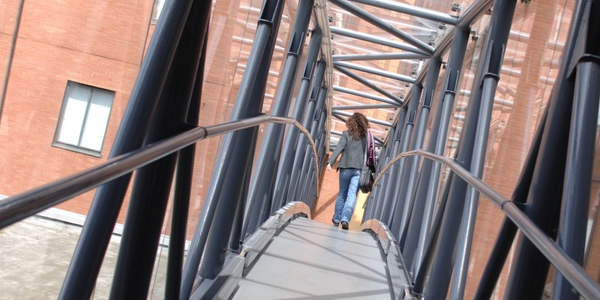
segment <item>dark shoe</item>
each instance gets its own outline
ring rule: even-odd
[[[332,221],[333,225],[337,227],[339,224],[339,222],[336,222],[333,218]]]
[[[344,221],[341,222],[342,225],[342,229],[347,230],[348,228],[348,222]]]

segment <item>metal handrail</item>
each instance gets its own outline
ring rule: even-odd
[[[317,198],[319,194],[319,175],[318,157],[315,144],[307,130],[294,119],[267,115],[261,116],[204,127],[197,127],[123,155],[118,156],[96,166],[22,193],[0,201],[0,229],[5,227],[90,190],[98,186],[146,165],[206,138],[256,126],[263,123],[292,124],[305,134],[312,147],[315,165]]]
[[[600,299],[600,285],[593,280],[578,263],[573,260],[534,223],[533,223],[525,213],[518,208],[516,204],[505,198],[478,178],[474,177],[470,172],[462,167],[451,158],[438,155],[422,150],[413,150],[401,154],[393,158],[380,172],[374,182],[374,186],[393,163],[404,157],[413,156],[420,156],[443,164],[448,167],[456,174],[488,198],[502,210],[505,214],[555,267],[577,290],[585,299]]]

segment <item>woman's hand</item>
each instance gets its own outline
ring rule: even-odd
[[[328,162],[327,166],[327,170],[332,170],[332,168],[330,164]]]

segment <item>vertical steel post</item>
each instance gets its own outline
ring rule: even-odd
[[[124,228],[111,291],[111,299],[128,299],[147,296],[165,214],[170,193],[173,175],[178,154],[172,154],[164,158],[142,168],[137,171]],[[180,40],[164,87],[148,133],[145,139],[144,144],[153,143],[177,134],[187,127],[186,121],[200,63],[208,27],[208,19],[211,4],[197,3],[192,5],[185,28]],[[172,99],[181,99],[173,102]]]
[[[590,162],[594,160],[598,113],[598,101],[600,94],[600,47],[598,47],[598,38],[600,22],[597,17],[600,13],[600,4],[596,1],[587,1],[586,14],[584,24],[588,25],[579,32],[576,53],[571,61],[570,69],[576,66],[575,90],[570,132],[564,188],[562,199],[561,219],[558,236],[558,242],[561,248],[576,262],[583,266],[584,262],[587,223],[593,166]],[[554,295],[555,299],[575,300],[581,298],[572,285],[557,271],[555,277]]]
[[[205,248],[205,257],[202,261],[199,272],[200,277],[214,279],[222,269],[226,257],[227,245],[231,239],[232,228],[235,222],[231,222],[235,217],[239,205],[238,201],[246,201],[243,192],[246,184],[250,182],[247,176],[252,166],[258,129],[256,127],[233,133],[232,143],[233,153],[226,172],[225,181],[218,195],[217,205]],[[267,59],[269,64],[261,63],[258,77],[261,81],[260,94],[259,89],[253,88],[251,96],[253,106],[242,112],[242,118],[259,115],[264,98],[264,90],[268,76],[268,72],[272,55],[272,51]],[[286,92],[281,96],[289,96],[290,92]],[[286,80],[282,80],[282,85],[287,85]]]
[[[365,220],[372,219],[377,219],[381,221],[381,212],[384,206],[382,194],[384,194],[387,187],[386,183],[389,176],[386,171],[379,180],[373,187],[373,191],[369,195],[367,200],[368,216]],[[378,156],[377,163],[378,172],[376,173],[378,177],[384,166],[387,165],[389,144],[394,142],[388,141],[388,146],[383,146]],[[390,127],[390,131],[388,132],[388,136],[393,136],[395,131],[395,127]]]
[[[438,128],[435,143],[430,143],[430,150],[433,146],[433,152],[438,155],[443,155],[447,138],[447,134],[455,96],[460,78],[461,70],[468,41],[469,29],[457,29],[454,36],[449,61],[447,67],[444,91],[442,98],[442,107],[438,110],[440,115],[434,119],[434,128]],[[428,180],[422,184],[427,185],[427,191],[423,213],[421,220],[420,231],[417,248],[415,253],[414,262],[414,266],[419,265],[422,259],[425,243],[429,236],[431,219],[433,215],[434,205],[438,187],[441,164],[434,161],[431,165],[432,170]],[[432,135],[432,141],[434,140]]]
[[[450,183],[455,175],[451,172],[447,180],[442,189],[442,193],[440,196],[440,202],[431,226],[431,234],[428,236],[422,262],[416,262],[415,260],[414,284],[412,288],[412,293],[415,295],[423,296],[425,285],[435,257],[435,251],[439,242],[439,236],[441,229],[444,212],[447,206],[448,196],[450,189]]]
[[[397,241],[400,237],[396,235],[399,230],[400,222],[402,214],[401,210],[404,206],[403,202],[404,198],[399,196],[403,190],[405,175],[406,177],[405,171],[406,157],[398,159],[400,160],[394,163],[399,164],[396,174],[390,174],[390,179],[389,184],[392,186],[390,194],[385,196],[390,197],[386,202],[387,205],[384,210],[383,213],[384,222],[389,226]],[[408,151],[410,142],[410,136],[412,135],[416,111],[409,112],[405,128],[402,132],[402,135],[400,151],[390,156],[390,161],[395,158],[395,156]]]
[[[302,121],[302,126],[309,130],[314,140],[317,129],[319,112],[322,108],[326,93],[319,99],[322,84],[326,67],[325,61],[320,60],[317,64],[309,98],[309,106],[307,111],[304,115]],[[279,196],[274,197],[270,212],[272,213],[282,207],[287,198],[294,194],[289,194],[292,185],[298,185],[300,166],[300,158],[304,158],[307,141],[305,135],[300,135],[297,140],[294,146],[297,150],[294,154],[294,158],[289,161],[291,167],[289,170],[289,179],[287,184],[276,187],[276,191],[279,191]]]
[[[391,178],[396,176],[399,164],[395,163],[383,176],[379,181],[378,185],[374,187],[375,194],[371,198],[370,202],[374,203],[373,216],[369,218],[375,218],[388,225],[387,220],[390,208],[394,200],[391,196],[395,185],[390,184]],[[388,133],[388,139],[387,146],[381,151],[378,163],[379,173],[400,151],[401,139],[404,123],[405,125],[408,105],[403,105],[400,109],[395,125],[391,127]]]
[[[298,122],[302,122],[303,126],[308,130],[311,129],[304,125],[303,120],[313,115],[316,102],[316,97],[310,97],[310,84],[312,80],[314,71],[316,67],[317,56],[320,50],[322,35],[320,28],[316,28],[312,33],[301,82],[299,89],[294,112],[294,117]],[[288,131],[279,164],[275,183],[275,187],[273,195],[273,202],[281,203],[279,199],[285,198],[290,179],[291,172],[298,143],[299,135],[299,131],[295,126],[291,126]],[[308,101],[308,107],[305,106]]]
[[[430,60],[428,72],[425,80],[423,98],[420,105],[419,114],[417,117],[417,124],[416,133],[411,138],[410,150],[421,149],[423,144],[430,110],[433,99],[441,65],[441,59],[433,56]],[[414,198],[414,187],[415,183],[418,178],[418,170],[419,158],[414,156],[407,159],[407,165],[403,174],[408,175],[403,179],[407,185],[404,195],[400,194],[400,197],[404,197],[404,205],[397,235],[401,239],[402,233],[407,225],[412,209]]]
[[[268,217],[268,208],[271,207],[275,177],[282,145],[283,136],[285,128],[280,124],[269,124],[267,128],[259,156],[257,162],[256,168],[253,173],[248,199],[249,203],[248,208],[249,213],[248,218],[258,218],[258,225]],[[278,90],[271,109],[271,114],[278,116],[285,116],[288,110],[291,94],[294,88],[298,62],[302,54],[303,46],[312,10],[313,0],[303,0],[298,3],[298,9],[296,18],[290,38],[290,43]],[[252,214],[253,209],[257,209],[260,213]]]
[[[399,240],[399,236],[395,235],[399,232],[401,213],[404,204],[401,200],[405,198],[397,196],[403,193],[404,175],[405,158],[401,158],[399,162],[399,166],[397,174],[391,174],[392,178],[391,184],[395,187],[391,195],[391,199],[389,209],[385,208],[384,212],[391,212],[387,219],[382,220],[390,227],[390,231],[394,234],[396,239]],[[419,81],[413,85],[411,93],[410,100],[408,104],[406,122],[402,134],[400,154],[406,152],[409,148],[410,141],[412,136],[412,131],[423,86]]]
[[[176,173],[172,211],[172,218],[169,245],[167,271],[165,287],[165,299],[178,299],[179,297],[183,267],[187,227],[192,181],[195,151],[196,147],[195,144],[179,151]],[[206,51],[207,35],[205,35],[202,57],[199,66],[188,112],[187,113],[187,124],[194,126],[198,125],[204,71],[204,67]]]
[[[380,180],[380,194],[379,201],[377,201],[377,218],[386,223],[390,214],[389,210],[395,200],[392,196],[395,185],[391,183],[392,178],[395,178],[399,167],[399,163],[394,163],[383,176]],[[384,166],[400,152],[401,146],[401,137],[403,130],[398,130],[398,128],[404,126],[398,122],[395,127],[390,127],[388,134],[389,137],[388,142],[389,147],[387,152],[384,157],[386,160],[382,162]]]
[[[468,187],[458,238],[456,254],[456,260],[454,280],[452,282],[451,299],[460,299],[464,298],[464,289],[466,285],[467,274],[473,235],[477,212],[479,193],[472,187]],[[500,77],[488,77],[484,79],[481,100],[481,108],[474,143],[474,147],[471,165],[471,171],[474,176],[481,178],[483,171],[490,122],[494,96],[499,78]]]
[[[477,167],[483,163],[487,143],[486,139],[489,128],[489,122],[495,91],[501,68],[504,53],[516,4],[515,0],[509,1],[495,1],[491,19],[489,33],[486,40],[486,45],[482,53],[482,61],[479,66],[472,98],[469,104],[461,141],[457,157],[457,162],[466,168]],[[427,292],[428,296],[435,299],[446,297],[452,273],[453,255],[456,248],[459,229],[457,225],[461,222],[464,208],[467,189],[466,181],[457,178],[451,182],[448,204],[445,211],[440,235],[430,276]],[[464,240],[460,246],[464,245]]]
[[[119,130],[109,156],[111,158],[139,148],[150,125],[150,121],[157,104],[180,38],[193,1],[167,2],[164,16],[159,20],[156,30],[148,48],[148,54],[144,60],[134,87]],[[59,299],[88,299],[91,295],[116,221],[131,177],[131,173],[99,187],[94,198],[60,293]]]
[[[324,73],[326,69],[325,61],[320,61],[317,67],[317,73],[311,94],[311,98],[317,97],[317,108],[320,108],[312,115],[306,115],[306,117],[303,121],[303,124],[311,124],[311,117],[313,120],[311,127],[311,137],[316,140],[324,126],[326,117],[326,110],[324,107],[327,94],[327,88],[320,85],[323,83]],[[288,202],[297,199],[295,198],[298,189],[306,170],[306,168],[309,164],[310,157],[312,156],[308,141],[303,135],[299,137],[298,146],[299,151],[296,153],[292,169],[291,184],[289,185],[286,198]],[[285,203],[279,201],[279,207],[272,207],[272,211],[275,211]],[[319,141],[321,144],[325,141],[321,139]],[[281,199],[282,201],[286,199]]]
[[[577,67],[576,87],[573,108],[567,160],[567,169],[562,204],[562,217],[559,232],[558,242],[562,249],[576,262],[583,266],[589,203],[593,165],[588,162],[593,161],[595,148],[595,137],[598,118],[598,101],[600,93],[600,69],[598,63],[599,56],[596,56],[595,61],[580,62]],[[572,286],[558,271],[556,274],[554,294],[556,299],[579,299],[579,295],[574,290]]]
[[[286,127],[282,124],[268,124],[266,129],[262,147],[258,157],[256,166],[253,172],[248,195],[246,213],[242,233],[244,238],[250,233],[254,232],[269,215],[272,201],[276,172],[279,166],[282,143]],[[313,0],[303,0],[298,3],[297,15],[290,36],[289,46],[276,95],[271,108],[271,114],[277,116],[286,116],[290,103],[291,96],[296,80],[298,65],[301,58],[305,39],[312,10]],[[297,113],[302,114],[304,109],[305,95],[299,95],[303,97],[297,100],[302,106]],[[313,41],[310,54],[316,56],[319,44]],[[308,83],[306,82],[300,91],[304,94]]]
[[[248,117],[253,113],[258,114],[261,110],[264,91],[284,4],[284,0],[266,0],[263,5],[252,48],[232,113],[231,120],[237,120]],[[181,290],[180,299],[188,299],[191,294],[192,287],[198,271],[200,263],[212,224],[215,219],[227,222],[223,218],[215,217],[223,186],[228,182],[227,186],[240,186],[244,176],[239,170],[228,171],[232,158],[245,154],[237,152],[249,152],[246,144],[244,148],[240,147],[235,147],[238,136],[248,136],[248,131],[231,133],[225,137],[215,164],[211,181],[204,206],[199,219],[185,264]],[[227,173],[237,174],[241,178],[226,178]],[[251,130],[250,134],[254,134],[256,130]],[[231,182],[234,179],[239,182]]]
[[[570,75],[570,64],[573,60],[578,41],[582,31],[582,26],[586,26],[585,19],[587,0],[576,2],[568,37],[560,61],[560,69],[548,103],[548,115],[545,123],[530,190],[524,211],[535,224],[551,238],[555,238],[560,212],[561,198],[563,194],[567,148],[572,107],[572,98],[575,87],[575,80]],[[545,285],[549,264],[547,260],[528,239],[519,236],[514,256],[507,286],[506,297],[521,297],[531,299],[541,297]],[[526,262],[527,268],[519,265]]]
[[[511,247],[517,231],[516,225],[509,219],[505,217],[486,267],[479,283],[474,299],[488,299],[491,297]],[[530,149],[511,199],[515,203],[520,204],[524,204],[527,200],[528,193],[530,188],[537,158],[547,117],[548,110],[548,106],[542,115],[531,145]]]

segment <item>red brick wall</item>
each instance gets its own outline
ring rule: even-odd
[[[97,164],[105,160],[110,150],[138,71],[146,36],[153,0],[135,2],[111,1],[82,2],[78,1],[26,1],[24,8],[0,126],[0,183],[0,194],[13,195]],[[102,152],[102,159],[51,146],[57,125],[66,86],[68,80],[114,91],[115,96]],[[86,194],[67,202],[59,207],[86,214],[93,193]],[[14,19],[7,18],[2,24],[2,57],[5,58],[6,41],[12,34]],[[3,3],[1,11],[7,12]],[[10,1],[11,6],[18,1]]]

